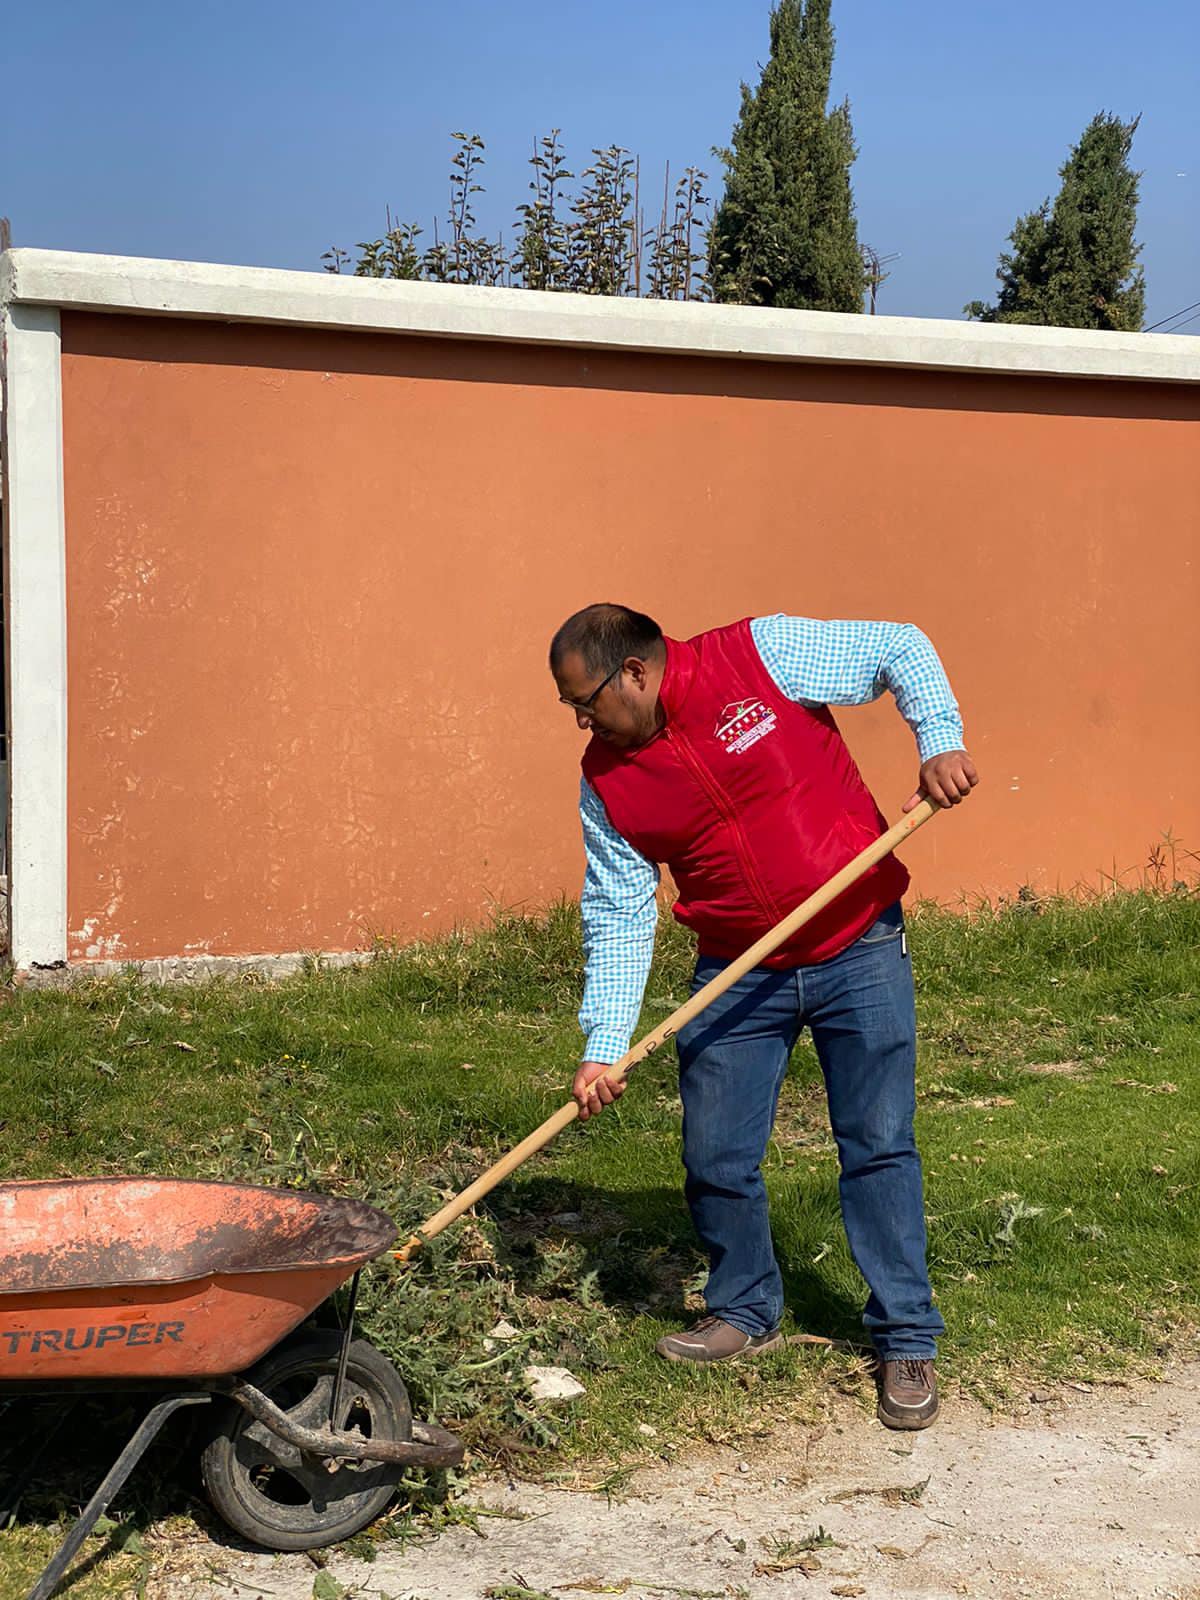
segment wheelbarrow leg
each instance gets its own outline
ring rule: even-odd
[[[105,1512],[167,1420],[177,1410],[185,1406],[210,1402],[213,1396],[208,1393],[184,1393],[170,1396],[156,1403],[146,1415],[75,1523],[67,1537],[30,1592],[28,1600],[49,1600],[97,1520]]]

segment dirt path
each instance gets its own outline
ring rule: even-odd
[[[471,1500],[515,1515],[482,1521],[483,1538],[461,1527],[408,1552],[383,1547],[373,1565],[336,1556],[328,1569],[352,1594],[401,1600],[476,1600],[514,1584],[564,1597],[623,1593],[633,1600],[728,1596],[759,1600],[861,1595],[866,1600],[956,1600],[964,1595],[996,1600],[1096,1600],[1109,1596],[1200,1600],[1200,1367],[1199,1363],[1179,1369],[1162,1385],[1046,1392],[1019,1418],[995,1421],[965,1401],[948,1403],[936,1428],[912,1437],[891,1434],[840,1399],[823,1430],[783,1430],[750,1453],[706,1451],[674,1466],[644,1470],[611,1505],[596,1494],[494,1482],[479,1487]],[[155,1599],[225,1595],[237,1600],[311,1600],[316,1569],[307,1558],[252,1555],[207,1542],[164,1570],[150,1591]],[[821,1526],[837,1543],[812,1552],[819,1567],[767,1572],[772,1556],[796,1561],[773,1540],[801,1541]],[[208,1561],[210,1583],[193,1576]]]

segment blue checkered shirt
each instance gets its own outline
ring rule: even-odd
[[[962,722],[946,674],[928,638],[914,625],[864,621],[824,621],[780,614],[751,620],[751,633],[765,666],[782,693],[794,701],[820,705],[854,705],[872,702],[889,689],[915,736],[921,761],[963,746]],[[596,792],[582,779],[580,808],[587,864],[581,898],[586,974],[579,1020],[586,1038],[584,1059],[611,1064],[627,1051],[639,1013],[654,946],[659,869],[615,831]]]

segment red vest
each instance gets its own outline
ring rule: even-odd
[[[758,655],[748,619],[681,642],[669,639],[660,700],[667,721],[662,731],[641,748],[624,751],[592,737],[581,764],[616,830],[649,860],[667,864],[678,889],[675,918],[697,933],[700,954],[730,959],[740,954],[887,828],[827,708],[794,703],[781,692]],[[783,968],[825,961],[847,948],[906,890],[909,874],[894,854],[875,866],[765,962],[768,967]]]

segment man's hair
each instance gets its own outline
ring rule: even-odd
[[[596,603],[577,611],[564,622],[553,637],[549,655],[551,669],[555,671],[569,652],[578,653],[588,674],[610,673],[629,656],[656,660],[664,650],[662,630],[651,617],[622,605],[611,603]]]

